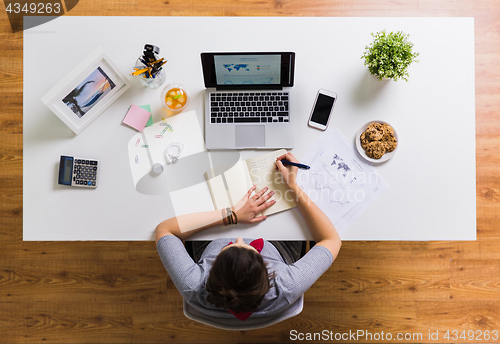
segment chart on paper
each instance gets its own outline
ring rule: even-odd
[[[311,170],[305,171],[299,170],[298,177],[298,183],[307,194],[331,220],[339,233],[345,232],[381,195],[389,186],[380,176],[373,167],[358,158],[355,146],[344,137],[339,130],[325,132],[313,145],[301,162],[311,166]]]

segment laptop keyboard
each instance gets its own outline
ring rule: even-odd
[[[282,123],[289,122],[289,112],[288,108],[289,100],[289,93],[280,91],[278,92],[214,92],[210,93],[210,113],[211,123],[218,123],[222,124],[233,123]]]

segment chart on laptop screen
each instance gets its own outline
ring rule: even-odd
[[[216,73],[217,85],[253,85],[280,84],[281,66],[281,55],[216,55],[214,58]]]

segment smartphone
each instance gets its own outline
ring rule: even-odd
[[[333,92],[322,89],[320,89],[317,94],[311,114],[308,123],[309,126],[322,130],[326,130],[328,126],[330,119],[332,113],[337,99],[337,94]]]

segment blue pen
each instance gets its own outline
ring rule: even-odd
[[[310,166],[309,166],[302,164],[291,162],[287,160],[281,160],[281,162],[285,165],[289,165],[297,167],[301,169],[307,170],[310,169]]]

